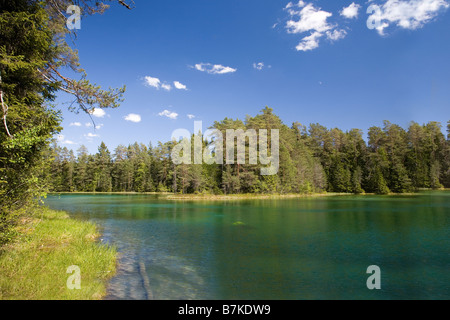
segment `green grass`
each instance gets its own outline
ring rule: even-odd
[[[72,219],[64,212],[50,210],[46,208],[40,208],[41,212],[33,218],[22,218],[16,229],[19,235],[11,242],[0,249],[0,299],[23,300],[91,300],[101,299],[106,293],[106,280],[114,274],[116,266],[116,249],[98,242],[97,239],[99,235],[95,225],[89,222]],[[79,266],[81,273],[81,289],[71,290],[67,288],[67,280],[72,274],[66,273],[68,267],[73,265]]]

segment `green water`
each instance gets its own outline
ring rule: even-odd
[[[450,192],[430,192],[412,196],[346,196],[277,200],[256,200],[229,202],[177,202],[151,195],[72,195],[50,196],[46,203],[52,208],[66,210],[74,217],[93,221],[101,227],[103,241],[115,244],[120,251],[120,263],[117,275],[109,282],[107,299],[379,299],[450,299]],[[369,290],[365,284],[369,276],[366,272],[369,265],[378,265],[381,270],[381,290]]]

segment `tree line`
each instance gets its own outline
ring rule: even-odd
[[[251,193],[303,193],[318,192],[375,193],[379,194],[412,192],[422,188],[450,188],[450,120],[447,125],[447,137],[442,133],[442,125],[438,122],[431,122],[422,125],[412,122],[407,129],[385,120],[382,127],[373,126],[368,130],[367,143],[363,137],[362,129],[353,129],[345,132],[337,128],[330,129],[318,124],[303,125],[297,122],[287,127],[271,108],[267,107],[254,117],[247,116],[245,121],[227,118],[221,121],[216,121],[212,127],[225,133],[226,129],[279,129],[279,170],[275,176],[260,176],[260,165],[240,164],[174,164],[171,153],[176,141],[160,142],[155,146],[136,143],[127,146],[119,145],[112,151],[102,142],[96,154],[89,154],[85,146],[81,146],[76,153],[55,143],[46,154],[50,166],[48,171],[43,171],[42,181],[47,181],[50,191],[59,192],[163,192],[228,194]],[[211,147],[211,142],[202,139],[205,148]]]

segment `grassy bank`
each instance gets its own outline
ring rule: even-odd
[[[106,293],[105,281],[114,274],[116,265],[116,249],[97,242],[99,235],[95,225],[91,223],[72,219],[64,212],[50,210],[46,208],[37,208],[38,212],[29,217],[22,217],[16,228],[17,235],[14,240],[0,248],[0,299],[25,300],[84,300],[101,299]],[[81,283],[81,288],[70,290],[67,286],[68,279],[75,273],[67,273],[67,268],[74,265],[80,267]]]

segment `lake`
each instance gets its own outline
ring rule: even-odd
[[[49,208],[68,211],[71,217],[90,220],[99,225],[103,241],[117,246],[120,255],[117,275],[109,281],[107,299],[238,299],[284,300],[311,299],[450,299],[450,191],[437,191],[403,196],[337,196],[274,200],[214,201],[173,201],[157,195],[50,195],[46,201]],[[369,290],[366,284],[368,278],[367,267],[377,265],[381,271],[381,290]]]

